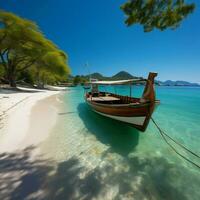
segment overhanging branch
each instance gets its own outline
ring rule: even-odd
[[[17,72],[20,72],[28,68],[36,62],[36,60],[34,60],[32,61],[27,64],[22,68],[18,69]]]

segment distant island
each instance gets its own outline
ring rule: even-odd
[[[125,71],[121,71],[116,74],[112,76],[108,77],[96,72],[89,75],[83,75],[71,76],[70,78],[74,83],[75,84],[83,83],[88,81],[89,79],[89,78],[101,80],[122,80],[138,78],[142,78],[143,77],[138,77],[131,74]],[[156,80],[155,83],[156,85],[163,86],[191,86],[200,87],[200,84],[196,83],[192,83],[185,81],[171,81],[173,80],[160,81]]]

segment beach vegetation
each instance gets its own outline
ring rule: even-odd
[[[172,28],[173,29],[177,28],[180,24],[189,14],[193,12],[195,8],[195,4],[193,3],[188,3],[184,0],[129,0],[121,6],[121,8],[124,12],[127,17],[125,21],[126,25],[130,26],[132,25],[139,24],[143,26],[145,32],[149,32],[155,29],[155,28],[160,30],[162,31],[168,28]]]
[[[73,84],[76,85],[80,84],[83,85],[87,82],[89,82],[89,77],[87,76],[80,75],[76,75],[73,79]]]
[[[29,79],[31,77],[36,78],[34,71],[40,71],[43,75],[41,80],[45,80],[45,82],[61,79],[65,76],[71,72],[67,63],[68,59],[67,55],[56,46],[52,41],[48,40],[45,36],[40,30],[36,23],[23,18],[19,17],[12,13],[3,11],[0,11],[0,66],[4,71],[4,78],[12,87],[16,87],[16,81],[17,77],[21,77],[23,74],[29,74]],[[26,71],[26,73],[21,72]]]

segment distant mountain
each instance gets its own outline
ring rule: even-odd
[[[159,85],[170,86],[200,86],[198,83],[192,83],[185,81],[178,81],[166,80],[168,81],[160,82],[161,84]]]
[[[105,78],[102,74],[98,73],[92,73],[94,74],[90,74],[90,77],[93,79],[104,80]]]
[[[114,80],[123,80],[137,78],[135,77],[129,73],[125,71],[121,71],[119,72],[110,78],[112,78]]]
[[[131,74],[125,71],[121,71],[116,74],[110,77],[103,76],[102,74],[98,73],[97,72],[89,75],[84,76],[84,75],[79,76],[83,83],[83,79],[84,81],[88,81],[90,77],[94,79],[103,80],[124,80],[137,78],[141,78],[143,77],[138,77],[134,76]],[[171,81],[173,80],[161,81],[155,80],[155,84],[157,85],[164,86],[195,86],[200,87],[200,84],[196,83],[192,83],[185,81]],[[75,78],[71,76],[70,79],[71,79]]]
[[[138,78],[125,71],[121,71],[116,74],[110,77],[103,76],[102,74],[98,73],[97,72],[90,75],[91,78],[101,80],[125,80],[129,79]],[[87,77],[89,77],[88,75]]]

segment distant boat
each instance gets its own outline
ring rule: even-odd
[[[134,79],[115,81],[95,81],[91,82],[91,91],[87,91],[85,94],[85,100],[90,107],[97,113],[104,116],[126,123],[132,126],[141,131],[145,131],[149,123],[151,116],[154,112],[155,106],[159,101],[155,99],[154,80],[158,73],[149,73],[148,79]],[[112,93],[108,92],[100,92],[98,86],[101,85],[130,85],[130,96],[125,96]],[[132,84],[145,83],[145,87],[141,98],[132,97],[131,90]]]

